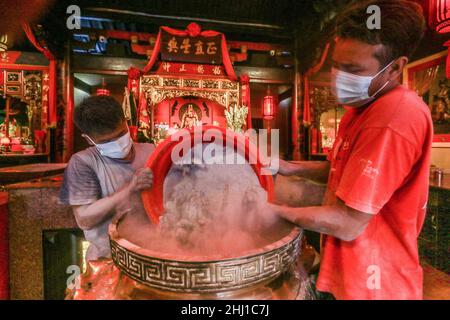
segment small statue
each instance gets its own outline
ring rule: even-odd
[[[187,111],[183,114],[182,119],[181,128],[186,128],[190,129],[194,127],[197,123],[199,120],[198,116],[194,109],[192,105],[188,105]]]
[[[439,89],[438,93],[434,97],[434,103],[432,107],[432,112],[433,120],[439,123],[443,123],[447,121],[450,117],[450,86],[448,85],[446,80],[441,80],[443,81],[439,81]]]
[[[248,107],[244,106],[239,106],[235,104],[234,105],[229,107],[228,110],[225,110],[225,115],[227,122],[227,128],[232,130],[236,132],[242,132],[244,126],[246,122],[248,111]]]

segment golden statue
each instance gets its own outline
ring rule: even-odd
[[[181,121],[181,128],[186,128],[190,129],[196,125],[199,120],[198,116],[194,109],[192,104],[189,104],[187,109],[185,113],[183,115]]]

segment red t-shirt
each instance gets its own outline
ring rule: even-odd
[[[346,242],[330,236],[324,237],[321,267],[317,284],[318,290],[331,293],[338,299],[422,299],[423,274],[419,261],[417,239],[425,218],[428,193],[430,160],[432,137],[432,121],[428,107],[417,94],[403,87],[399,86],[376,100],[368,107],[361,109],[356,108],[348,110],[341,121],[337,139],[329,156],[331,167],[325,203],[329,205],[336,202],[338,196],[348,207],[374,215],[363,233],[355,241]]]

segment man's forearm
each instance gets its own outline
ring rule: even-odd
[[[345,241],[349,241],[353,240],[362,233],[371,218],[370,214],[349,212],[354,210],[346,207],[343,205],[323,206],[296,208],[272,205],[273,210],[280,216],[303,228],[313,231],[330,235]]]
[[[280,172],[282,175],[289,176],[295,175],[303,177],[307,179],[319,182],[326,183],[328,179],[329,169],[330,171],[330,165],[329,161],[307,161],[289,162],[280,160]]]
[[[125,187],[115,193],[107,197],[98,200],[88,205],[74,207],[74,211],[75,217],[80,228],[84,230],[88,230],[109,218],[116,212],[116,208],[125,204],[129,202],[130,196],[130,192],[129,188]]]

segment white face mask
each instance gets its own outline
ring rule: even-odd
[[[360,107],[374,100],[377,94],[381,92],[389,83],[388,81],[372,95],[369,95],[369,88],[373,80],[390,66],[395,60],[393,60],[375,75],[373,76],[361,76],[346,72],[333,68],[332,69],[332,89],[335,89],[334,93],[337,98],[339,104],[354,107]]]
[[[90,142],[94,144],[100,153],[102,155],[111,158],[118,159],[122,159],[126,157],[129,153],[132,147],[133,143],[131,138],[129,130],[128,132],[117,139],[106,143],[96,144],[89,136],[85,135],[83,136],[90,140]]]

